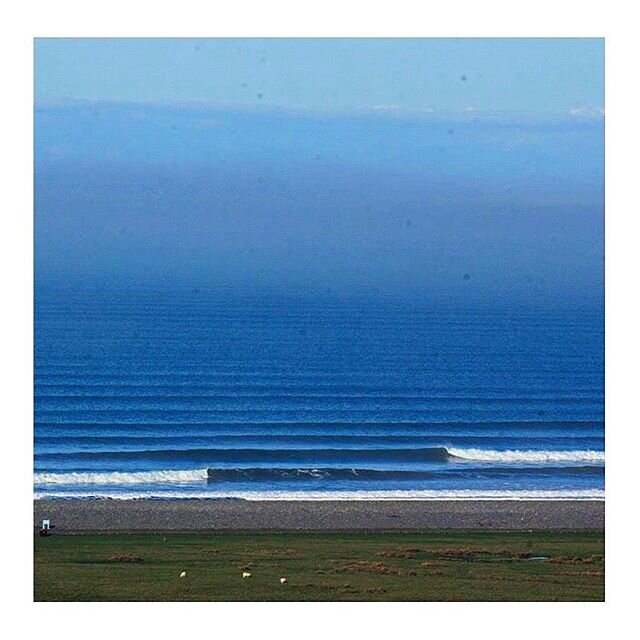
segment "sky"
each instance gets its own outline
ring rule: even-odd
[[[604,41],[600,39],[362,39],[37,39],[35,43],[36,65],[35,100],[70,99],[143,102],[198,101],[240,105],[268,104],[281,107],[325,110],[378,109],[455,111],[467,109],[565,114],[573,110],[598,110],[604,107]]]
[[[602,40],[332,40],[160,40],[39,40],[35,44],[35,119],[36,283],[164,287],[179,285],[277,293],[404,294],[449,304],[502,304],[511,300],[534,304],[577,305],[601,303],[603,281],[604,105]]]

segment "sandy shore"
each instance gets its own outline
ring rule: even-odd
[[[38,526],[42,519],[49,518],[58,532],[97,531],[167,531],[172,530],[223,531],[236,530],[259,531],[291,531],[296,530],[337,531],[455,529],[502,529],[506,530],[551,529],[604,529],[604,502],[598,501],[299,501],[278,501],[188,500],[174,501],[152,500],[121,501],[111,500],[79,501],[52,501],[34,500],[34,525]]]

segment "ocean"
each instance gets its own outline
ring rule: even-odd
[[[35,417],[34,436],[35,496],[41,498],[431,499],[534,498],[604,498],[604,318],[602,309],[568,308],[442,308],[424,299],[321,296],[242,295],[189,288],[181,291],[111,290],[77,291],[40,288],[35,297]]]

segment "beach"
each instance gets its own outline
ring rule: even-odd
[[[380,501],[304,501],[190,500],[108,500],[34,500],[34,526],[39,526],[42,519],[50,519],[56,533],[89,532],[204,531],[420,531],[432,529],[477,530],[604,530],[604,501],[574,500],[538,501],[534,500]]]

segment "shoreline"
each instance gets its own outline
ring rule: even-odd
[[[293,501],[347,501],[351,502],[372,501],[380,502],[387,501],[550,501],[558,500],[571,501],[604,501],[605,494],[603,489],[575,490],[544,490],[504,491],[482,490],[416,490],[410,491],[404,490],[374,491],[369,490],[343,491],[336,490],[328,491],[258,491],[254,490],[225,492],[221,493],[209,491],[204,492],[190,491],[177,493],[172,491],[132,492],[119,491],[110,493],[97,493],[89,491],[63,492],[37,490],[34,494],[34,500],[52,501],[57,500],[162,500],[170,501],[179,500],[239,500],[263,502],[270,501],[288,502]]]
[[[34,527],[38,527],[42,519],[50,519],[56,533],[67,533],[97,531],[124,532],[185,531],[214,532],[243,531],[272,532],[309,531],[321,532],[454,530],[604,530],[605,504],[603,500],[459,500],[264,500],[228,500],[223,499],[195,500],[185,498],[176,500],[154,499],[120,500],[108,499],[86,500],[34,500]]]

